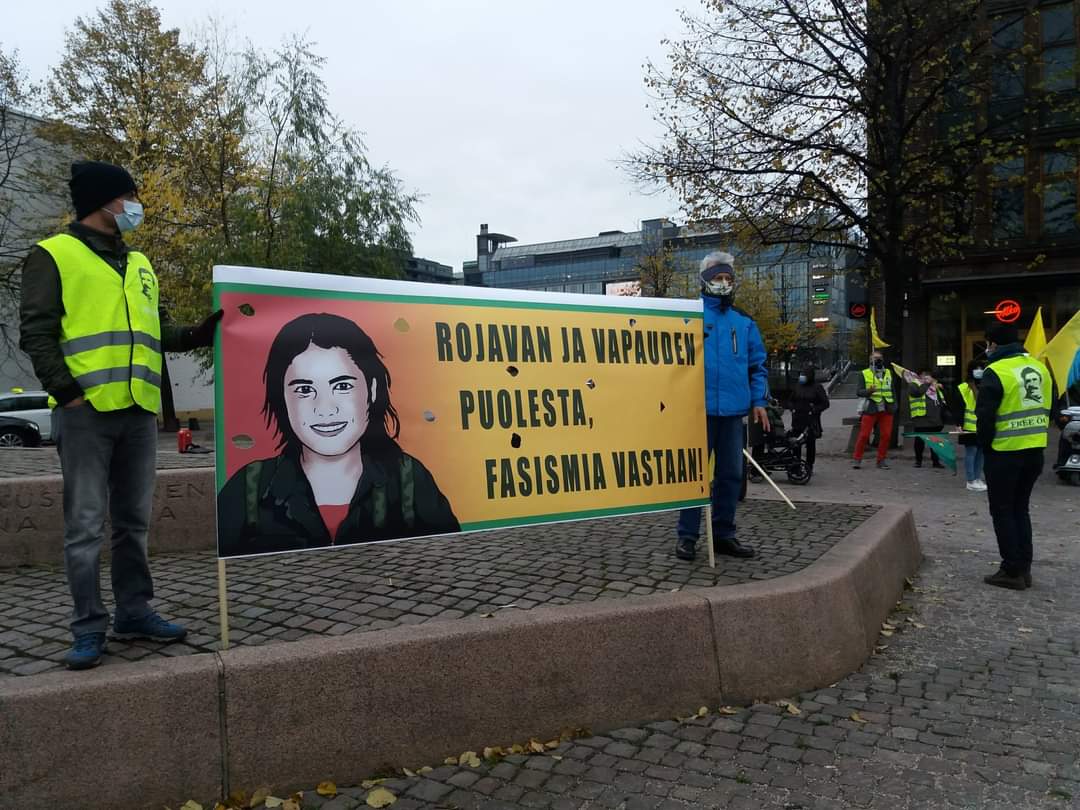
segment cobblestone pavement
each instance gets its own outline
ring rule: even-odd
[[[966,492],[960,477],[898,461],[892,470],[850,470],[841,460],[824,460],[808,490],[823,501],[903,502],[915,509],[926,559],[922,571],[891,618],[877,652],[862,670],[831,686],[789,698],[794,709],[769,703],[735,708],[684,721],[668,720],[567,741],[541,754],[494,757],[476,767],[439,765],[422,776],[395,778],[380,785],[398,796],[395,810],[426,808],[514,808],[664,810],[706,807],[751,808],[1004,808],[1080,807],[1080,490],[1057,485],[1049,476],[1038,486],[1033,500],[1036,541],[1035,587],[1020,593],[986,587],[980,577],[996,568],[997,556],[984,495]],[[363,806],[370,786],[360,785],[330,800],[305,790],[302,807],[342,810]],[[754,486],[753,497],[772,497],[763,486]],[[492,740],[491,746],[525,741]]]
[[[679,562],[673,556],[675,515],[668,513],[489,532],[442,539],[232,561],[228,563],[232,644],[250,645],[293,640],[313,634],[335,635],[519,609],[772,578],[801,570],[873,513],[873,507],[807,505],[797,514],[780,503],[750,503],[740,517],[741,537],[762,552],[756,561],[721,558],[716,571],[709,569],[702,553],[694,566]],[[0,572],[0,676],[27,675],[58,669],[69,642],[67,585],[62,570],[30,567]],[[182,619],[191,631],[184,644],[111,643],[107,665],[157,656],[175,656],[218,649],[217,560],[211,553],[155,556],[152,560],[157,591],[156,606],[165,615]],[[103,572],[103,592],[110,593],[107,568]]]
[[[36,448],[8,448],[0,449],[0,478],[47,475],[61,475],[60,464],[55,446],[45,446]],[[175,469],[197,467],[213,467],[215,457],[213,453],[201,454],[181,454],[176,452],[175,434],[161,434],[158,452],[158,469]],[[203,447],[212,447],[212,442],[203,443]]]

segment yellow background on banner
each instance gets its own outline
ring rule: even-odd
[[[701,316],[695,313],[577,308],[521,302],[463,303],[457,300],[307,291],[221,285],[226,312],[237,294],[255,310],[251,318],[225,318],[222,346],[225,436],[246,435],[256,438],[250,450],[226,443],[225,473],[229,475],[249,461],[274,455],[274,445],[260,412],[263,404],[262,372],[268,348],[281,326],[301,314],[327,312],[351,318],[371,336],[392,376],[391,397],[401,421],[400,445],[430,470],[464,529],[654,509],[705,502],[707,487]],[[544,482],[548,457],[555,457],[560,491],[537,494],[535,483],[525,484],[519,459],[524,458],[529,480],[535,478],[537,456]],[[494,404],[501,399],[511,424],[502,423],[497,405],[492,428],[481,426],[480,403],[490,395]],[[563,456],[577,458],[582,481],[579,491],[564,491]],[[627,454],[623,486],[619,486],[614,453],[634,454],[640,484],[631,487]],[[567,393],[550,395],[557,425],[533,424],[551,417],[543,403],[544,391]],[[664,462],[647,477],[641,463],[659,450]],[[535,362],[521,356],[527,330],[539,355]],[[491,330],[496,331],[503,358],[489,359]],[[550,362],[540,359],[541,334],[550,338]],[[612,347],[623,361],[624,340],[630,340],[629,362],[611,362]],[[605,487],[595,488],[596,457],[602,466]],[[573,424],[575,400],[583,408],[585,424]],[[660,483],[669,471],[669,449],[677,480]],[[513,359],[507,335],[516,333],[518,357]],[[672,364],[648,362],[656,355],[662,360],[667,346]],[[580,362],[575,362],[574,334],[580,337]],[[635,362],[639,340],[648,361]],[[445,324],[440,360],[438,323]],[[530,408],[529,391],[537,392],[538,407]],[[597,333],[606,362],[598,362]],[[475,405],[463,416],[463,400]]]

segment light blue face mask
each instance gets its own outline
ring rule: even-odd
[[[806,375],[800,375],[798,378],[798,382],[801,384],[806,384],[808,379]]]
[[[119,214],[109,211],[113,216],[118,230],[122,233],[128,232],[134,230],[143,222],[144,216],[143,206],[138,202],[130,200],[123,200],[123,211]]]

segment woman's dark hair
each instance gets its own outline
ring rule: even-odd
[[[400,428],[400,420],[390,400],[391,377],[373,341],[356,323],[343,317],[326,313],[302,315],[283,326],[271,344],[263,377],[266,394],[262,411],[268,426],[274,428],[279,439],[277,448],[287,455],[299,457],[301,444],[290,424],[284,391],[285,375],[293,360],[311,345],[326,349],[343,348],[364,375],[369,406],[368,425],[361,439],[364,451],[379,456],[400,454],[401,450],[396,441]],[[376,383],[375,400],[370,400],[370,386],[373,379]]]
[[[966,379],[970,380],[974,380],[974,371],[979,368],[986,368],[986,363],[981,360],[973,360],[968,364],[966,374]]]
[[[807,363],[802,368],[801,373],[806,375],[807,379],[807,384],[814,384],[816,380],[816,373],[815,366],[811,363]]]

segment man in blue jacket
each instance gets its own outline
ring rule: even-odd
[[[715,468],[711,493],[714,549],[717,553],[746,558],[754,557],[756,552],[736,539],[735,513],[742,482],[744,437],[743,420],[752,410],[754,420],[769,432],[770,426],[765,408],[768,398],[767,353],[757,326],[751,317],[732,305],[735,288],[734,259],[728,252],[714,252],[702,259],[700,275],[704,314],[704,362],[708,448],[715,456]],[[700,529],[701,508],[681,510],[677,528],[676,556],[683,560],[693,560]]]

